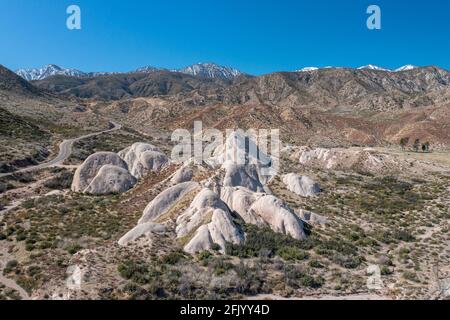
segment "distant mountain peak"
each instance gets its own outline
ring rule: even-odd
[[[163,69],[151,66],[143,66],[145,67],[141,67],[135,70],[135,72],[142,73],[149,73],[162,70]]]
[[[319,69],[318,67],[305,67],[301,69],[296,71],[297,72],[310,72],[315,71]]]
[[[16,70],[16,74],[28,81],[40,80],[56,75],[65,75],[67,76],[82,77],[87,75],[85,73],[76,69],[66,69],[54,64],[49,64],[40,68],[22,69]]]
[[[185,68],[177,70],[176,71],[181,73],[208,78],[229,79],[227,80],[233,79],[238,76],[243,75],[243,73],[236,69],[229,67],[219,65],[214,63],[209,62],[205,63],[201,62],[200,63],[194,64]]]
[[[42,80],[51,76],[60,75],[79,77],[92,77],[104,75],[117,74],[110,72],[85,72],[75,69],[67,69],[54,64],[49,64],[39,68],[20,69],[16,70],[16,74],[28,81]],[[209,78],[227,79],[230,80],[238,76],[243,75],[243,73],[236,69],[208,62],[209,63],[198,63],[181,69],[171,70],[172,71],[200,77]],[[166,70],[166,69],[150,66],[143,66],[131,72],[144,73],[151,73],[157,71]]]
[[[366,65],[358,68],[358,70],[363,70],[365,69],[370,70],[374,70],[390,72],[392,70],[388,69],[378,66],[370,64],[368,65]]]
[[[399,72],[413,70],[417,68],[416,66],[412,65],[406,65],[404,66],[403,66],[395,70],[395,72]]]

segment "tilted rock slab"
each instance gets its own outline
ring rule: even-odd
[[[154,221],[159,217],[168,211],[183,197],[197,188],[199,188],[199,184],[196,182],[185,182],[171,187],[162,192],[149,203],[145,209],[143,215],[138,223],[140,224],[152,221]]]
[[[288,208],[285,205],[281,200],[271,195],[267,195],[260,198],[255,202],[252,205],[249,210],[250,214],[261,217],[264,221],[273,231],[291,236],[296,239],[302,240],[306,238],[303,227],[303,223],[299,217]]]
[[[309,177],[305,176],[301,176],[293,173],[288,174],[283,176],[282,179],[283,183],[286,185],[287,189],[294,193],[303,197],[310,197],[316,195],[321,192],[320,185]]]
[[[232,211],[237,213],[246,223],[261,226],[266,225],[263,219],[249,211],[253,203],[254,203],[260,198],[267,194],[261,193],[256,193],[246,188],[242,187],[224,187],[221,192],[221,198],[228,206]]]
[[[121,238],[117,243],[121,246],[125,246],[129,244],[131,242],[135,241],[141,237],[150,238],[149,236],[152,234],[164,233],[166,231],[166,227],[164,225],[160,224],[156,224],[151,222],[147,222],[147,223],[140,224],[131,230]]]
[[[181,183],[191,181],[194,175],[194,172],[192,168],[188,166],[183,166],[178,169],[172,177],[171,179],[171,183],[175,185]]]
[[[188,244],[184,245],[184,250],[189,253],[194,253],[212,249],[215,244],[219,245],[221,253],[225,253],[225,249],[226,243],[241,244],[245,241],[245,235],[235,223],[225,203],[220,199],[218,195],[209,189],[205,188],[195,197],[190,206],[177,220],[176,234],[178,238],[188,237]],[[189,236],[193,233],[191,240]]]

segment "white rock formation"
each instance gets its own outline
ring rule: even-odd
[[[193,229],[197,228],[201,225],[210,220],[213,212],[216,209],[220,209],[224,211],[228,211],[226,204],[220,199],[218,195],[209,189],[205,188],[198,193],[187,210],[177,218],[177,222],[176,233],[179,238],[183,237],[190,233]]]
[[[131,174],[135,177],[139,179],[143,177],[147,171],[158,171],[169,163],[168,159],[164,153],[162,153],[160,149],[152,145],[144,143],[136,143],[131,146],[119,152],[119,156],[125,161]]]
[[[144,236],[147,240],[150,236],[152,234],[164,233],[166,231],[166,227],[164,225],[160,224],[156,224],[151,222],[147,222],[147,223],[140,224],[131,230],[121,238],[117,243],[121,246],[125,246],[134,241]]]
[[[126,169],[117,166],[111,165],[105,165],[100,168],[97,174],[84,191],[84,192],[89,194],[100,195],[116,193],[122,193],[127,191],[133,187],[137,182],[136,178],[131,175]]]
[[[335,148],[331,149],[319,148],[300,147],[294,154],[302,165],[316,167],[331,170],[344,170],[353,169],[364,170],[370,172],[383,172],[397,170],[401,167],[403,162],[390,155],[378,152],[372,149],[363,149],[353,148],[347,149]]]
[[[240,166],[246,166],[251,165],[258,170],[259,176],[262,178],[270,179],[275,174],[270,167],[276,159],[263,152],[255,142],[256,140],[255,134],[251,134],[251,132],[244,132],[240,130],[237,130],[228,135],[225,143],[220,145],[215,149],[211,158],[204,160],[207,164],[214,168],[219,168],[225,166],[230,163]]]
[[[101,168],[105,165],[110,165],[127,170],[127,165],[117,154],[110,152],[98,152],[88,157],[80,167],[76,170],[72,184],[71,191],[78,192],[84,192],[89,186],[92,181],[97,175]]]
[[[316,195],[321,192],[320,185],[309,177],[305,176],[301,176],[293,173],[290,173],[283,176],[282,179],[283,183],[286,185],[287,189],[294,193],[303,197],[308,197]]]
[[[244,241],[245,237],[243,233],[234,223],[230,213],[225,203],[221,200],[217,194],[210,190],[205,188],[195,197],[190,206],[177,220],[176,234],[178,238],[189,237],[193,232],[194,234],[185,246],[184,250],[189,253],[193,253],[211,249],[215,243],[219,245],[222,253],[224,253],[226,243],[240,244]]]
[[[184,182],[186,183],[181,183],[169,188],[162,192],[148,204],[144,211],[143,215],[138,223],[140,224],[156,220],[156,219],[169,210],[182,198],[186,195],[194,190],[199,187],[199,184],[195,182]]]
[[[312,225],[323,225],[328,224],[328,219],[325,217],[306,210],[301,209],[297,211],[297,213],[302,220]]]
[[[245,234],[239,229],[236,226],[233,222],[230,214],[220,209],[216,209],[212,215],[211,222],[198,228],[195,233],[192,239],[185,245],[184,250],[189,253],[195,253],[206,250],[212,249],[215,244],[220,246],[220,253],[225,253],[225,249],[226,243],[241,244],[245,241]]]
[[[266,224],[263,219],[249,211],[249,210],[254,202],[265,195],[264,193],[256,193],[246,188],[242,187],[226,187],[222,189],[221,198],[228,206],[232,211],[237,213],[246,223],[251,224],[262,226]]]
[[[249,210],[251,214],[261,217],[264,221],[273,231],[285,234],[299,240],[306,239],[306,236],[303,229],[303,223],[298,216],[289,209],[285,205],[281,200],[271,195],[267,195],[254,202]]]
[[[194,175],[194,173],[193,169],[189,166],[183,166],[178,169],[172,177],[171,179],[171,183],[175,185],[181,183],[191,181]]]
[[[223,187],[234,187],[241,186],[255,192],[264,192],[264,187],[260,180],[260,179],[256,165],[239,165],[232,162],[225,162],[221,168],[225,170],[225,174],[223,182]]]

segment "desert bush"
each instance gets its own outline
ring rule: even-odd
[[[310,238],[306,240],[297,240],[289,236],[274,232],[269,228],[261,228],[251,225],[244,225],[243,229],[246,233],[247,237],[245,243],[241,245],[227,244],[226,249],[227,254],[243,258],[257,257],[264,253],[264,257],[272,257],[279,254],[279,251],[286,256],[288,256],[288,251],[292,254],[295,250],[300,257],[302,255],[301,250],[309,250],[314,247],[315,241]]]
[[[73,178],[73,173],[69,171],[63,171],[52,178],[44,182],[44,186],[47,188],[57,190],[67,189],[71,187],[71,185]]]

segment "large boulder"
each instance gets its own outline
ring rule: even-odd
[[[169,161],[166,155],[162,153],[160,149],[155,146],[149,144],[143,143],[136,143],[131,146],[119,152],[119,156],[125,161],[131,174],[135,177],[139,179],[143,177],[147,171],[157,171],[167,165]]]
[[[159,217],[171,209],[175,205],[186,195],[194,190],[199,187],[199,184],[195,182],[184,182],[186,183],[181,183],[169,188],[162,192],[149,203],[145,209],[143,215],[138,223],[140,224],[152,221],[155,221]]]
[[[294,213],[279,199],[271,195],[267,195],[260,198],[255,202],[252,205],[249,210],[252,215],[258,216],[264,220],[264,221],[273,231],[285,234],[299,240],[306,239],[303,227],[303,223],[298,216]]]
[[[283,183],[286,185],[287,189],[294,193],[303,197],[308,197],[316,195],[321,192],[320,185],[309,177],[306,176],[302,176],[292,173],[289,174],[285,175],[282,178]]]
[[[226,243],[241,244],[245,239],[244,233],[240,229],[233,221],[233,219],[225,203],[220,199],[218,195],[209,189],[205,188],[195,197],[190,206],[177,220],[177,226],[176,228],[177,238],[187,238],[187,243],[183,249],[189,253],[195,253],[200,251],[212,249],[214,245],[219,245],[221,253],[225,252]]]
[[[84,192],[89,186],[92,181],[97,175],[101,168],[105,165],[110,165],[127,170],[127,165],[117,154],[110,152],[98,152],[88,157],[80,167],[76,170],[72,184],[71,191],[78,192]]]
[[[137,182],[136,178],[131,175],[126,169],[117,166],[109,165],[105,165],[101,167],[97,174],[86,189],[83,191],[86,193],[96,195],[100,195],[118,193],[122,193],[127,191],[133,187]]]

